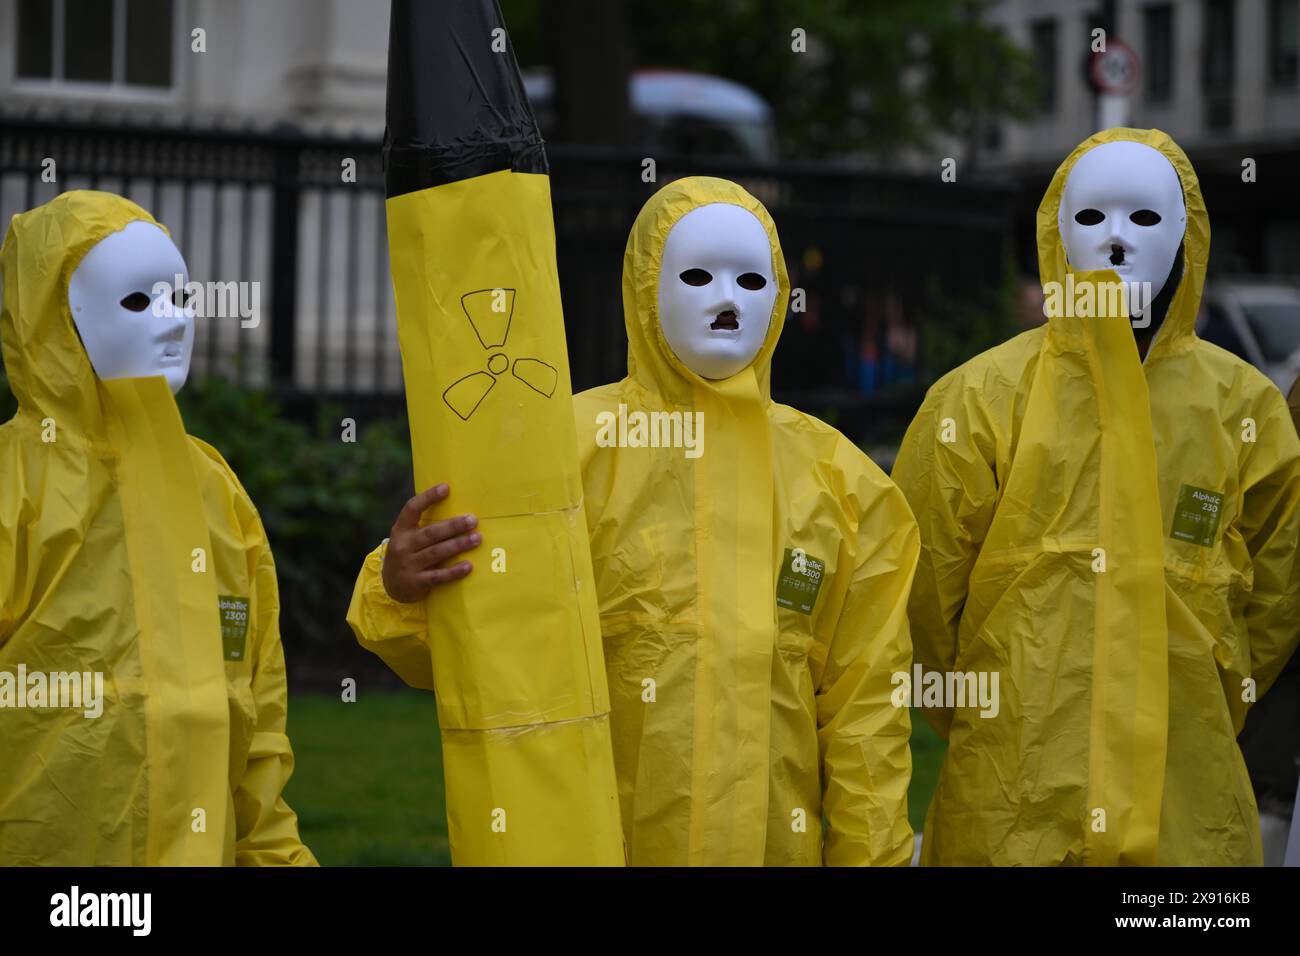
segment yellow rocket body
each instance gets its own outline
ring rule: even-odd
[[[436,589],[426,602],[437,705],[442,735],[450,845],[456,865],[623,865],[624,855],[610,736],[609,704],[582,491],[555,251],[548,175],[503,170],[398,195],[387,200],[388,234],[417,489],[447,481],[453,495],[430,512],[429,521],[469,512],[477,516],[484,543],[467,578]]]

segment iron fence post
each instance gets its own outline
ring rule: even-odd
[[[272,208],[270,344],[271,381],[274,388],[292,390],[296,383],[296,344],[300,193],[299,168],[300,146],[293,142],[282,142],[276,146]]]

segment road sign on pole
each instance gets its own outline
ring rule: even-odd
[[[1136,88],[1139,76],[1139,62],[1137,56],[1129,46],[1116,39],[1108,39],[1103,50],[1093,53],[1089,73],[1092,83],[1098,94],[1096,106],[1096,124],[1098,130],[1129,125],[1129,96]]]
[[[1105,50],[1094,53],[1092,58],[1090,72],[1095,88],[1103,94],[1128,96],[1136,89],[1139,75],[1139,62],[1136,53],[1128,46],[1122,42],[1114,39],[1108,39]]]

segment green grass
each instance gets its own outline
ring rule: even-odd
[[[441,754],[433,695],[407,690],[382,693],[360,693],[356,703],[343,703],[337,696],[299,694],[291,697],[289,725],[297,767],[286,791],[286,799],[298,814],[301,836],[324,866],[412,866],[449,864]],[[913,776],[908,798],[912,828],[920,830],[937,777],[945,745],[919,712],[912,711]]]
[[[939,768],[946,750],[946,743],[936,732],[919,709],[913,708],[911,712],[912,731],[911,736],[912,766],[912,777],[909,790],[909,817],[914,833],[922,831],[927,810],[938,780]]]
[[[361,690],[355,703],[343,703],[338,696],[292,695],[289,705],[289,730],[296,758],[295,771],[286,790],[286,798],[298,815],[301,837],[323,866],[417,866],[450,864],[440,743],[433,695],[412,690],[368,694]]]

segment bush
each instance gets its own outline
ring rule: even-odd
[[[187,385],[178,398],[188,431],[217,448],[227,460],[259,510],[275,555],[281,591],[281,628],[287,645],[301,639],[320,644],[354,640],[344,621],[355,578],[365,555],[385,537],[398,508],[411,494],[412,476],[409,437],[403,422],[357,420],[355,441],[342,441],[344,412],[335,404],[322,405],[312,426],[286,416],[267,393],[240,388],[216,377]]]
[[[918,316],[918,325],[925,331],[922,340],[922,363],[927,375],[926,386],[975,356],[1002,343],[1025,330],[1017,321],[1020,280],[1012,262],[1004,264],[1003,274],[975,293],[958,295],[946,294],[932,280],[927,289],[926,306]]]

